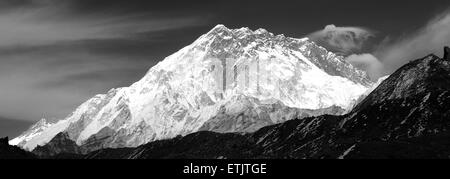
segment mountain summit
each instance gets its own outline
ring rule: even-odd
[[[20,136],[12,141],[25,149],[32,150],[38,145],[44,145],[59,133],[80,145],[87,146],[92,150],[113,147],[133,147],[156,140],[171,138],[192,133],[201,130],[220,132],[253,132],[262,127],[292,119],[325,114],[340,114],[352,107],[356,100],[370,88],[372,84],[365,72],[358,70],[338,56],[317,45],[306,38],[300,39],[286,37],[282,35],[275,35],[263,29],[253,31],[247,28],[229,29],[222,25],[218,25],[207,33],[201,36],[191,44],[172,54],[150,69],[144,77],[129,87],[113,89],[105,94],[99,94],[82,104],[70,115],[31,137]],[[28,131],[23,134],[30,135]]]

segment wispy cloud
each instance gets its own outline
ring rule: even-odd
[[[0,116],[16,119],[24,119],[34,121],[42,117],[54,117],[61,118],[69,114],[76,106],[97,93],[103,93],[110,88],[124,86],[138,80],[147,70],[164,56],[170,54],[168,51],[172,46],[170,39],[177,38],[178,41],[183,40],[182,32],[202,26],[208,22],[208,16],[188,15],[180,13],[174,15],[170,9],[155,11],[139,7],[116,4],[106,1],[45,0],[9,0],[0,2],[0,85]]]
[[[384,74],[389,73],[398,68],[402,65],[412,60],[420,58],[432,53],[440,56],[443,52],[443,47],[450,45],[450,11],[447,10],[428,22],[424,27],[413,33],[397,39],[395,40],[386,40],[383,45],[381,45],[379,49],[374,52],[374,55],[379,59],[385,64],[385,69],[379,73]]]
[[[204,23],[204,19],[195,16],[161,17],[154,18],[147,12],[138,12],[134,14],[110,14],[98,13],[90,15],[82,15],[73,17],[66,13],[70,11],[68,5],[59,3],[53,4],[46,4],[38,6],[26,6],[23,8],[17,8],[13,11],[10,10],[0,13],[0,46],[23,45],[38,45],[71,40],[96,39],[117,38],[139,33],[166,30],[198,25]]]
[[[330,25],[324,29],[309,35],[312,39],[325,47],[342,55],[346,56],[346,60],[355,66],[362,69],[366,70],[371,78],[375,80],[382,76],[389,74],[408,62],[425,56],[432,53],[440,56],[443,52],[443,46],[450,46],[450,10],[447,10],[432,19],[421,28],[411,33],[408,33],[398,38],[386,37],[378,43],[369,40],[377,34],[367,28],[353,27],[337,27]],[[404,31],[410,31],[408,28]]]
[[[353,54],[345,58],[346,61],[350,63],[354,66],[358,68],[363,69],[367,72],[370,78],[374,81],[380,77],[380,71],[383,71],[385,67],[384,68],[384,64],[379,61],[375,56],[369,53],[365,53],[361,54]]]

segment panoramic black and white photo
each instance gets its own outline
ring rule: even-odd
[[[234,0],[126,0],[0,0],[0,159],[185,159],[357,159],[450,159],[450,41],[450,0],[413,1],[363,0],[240,1]],[[203,172],[189,162],[184,173]],[[270,165],[259,164],[250,172],[270,170]],[[220,168],[210,167],[207,172],[212,173],[220,172]]]

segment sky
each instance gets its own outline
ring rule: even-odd
[[[223,24],[229,28],[248,27],[252,29],[263,28],[273,33],[297,38],[308,37],[330,50],[346,57],[349,62],[368,71],[371,77],[375,79],[391,72],[413,58],[419,58],[431,53],[441,53],[444,44],[450,44],[450,18],[448,9],[450,5],[448,0],[411,1],[371,0],[310,0],[294,1],[280,0],[274,1],[248,0],[244,1],[230,0],[223,1],[209,0],[56,0],[1,0],[0,5],[0,136],[16,136],[34,122],[44,118],[54,121],[61,119],[69,114],[79,105],[96,94],[104,93],[112,88],[128,86],[142,77],[148,69],[166,57],[192,42],[217,24]]]

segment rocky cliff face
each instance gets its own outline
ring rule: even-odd
[[[75,142],[70,139],[68,134],[66,133],[60,132],[62,133],[57,134],[52,140],[45,145],[43,146],[37,146],[33,151],[33,153],[41,157],[45,158],[57,155],[58,153],[59,155],[66,154],[81,154],[83,153],[82,148],[78,146]]]

